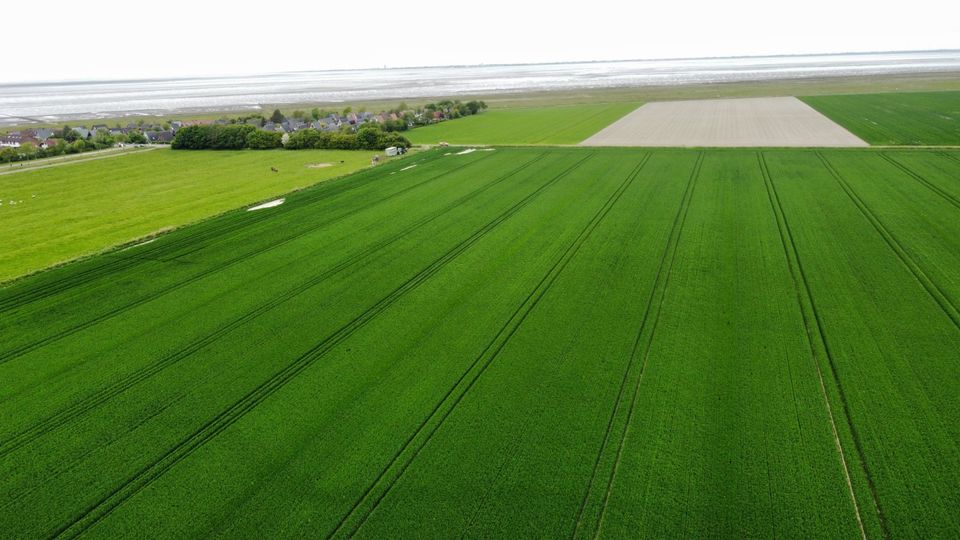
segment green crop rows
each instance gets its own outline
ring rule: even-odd
[[[199,220],[250,203],[351,173],[370,165],[371,151],[279,151],[172,152],[168,148],[142,152],[18,172],[16,168],[0,166],[0,283],[51,265],[101,251],[107,248]],[[330,164],[322,168],[308,167],[318,163]]]
[[[443,122],[415,129],[404,134],[415,144],[436,144],[442,142],[453,144],[544,145],[578,144],[635,109],[639,103],[622,103],[522,108],[492,109],[477,115]]]
[[[663,150],[552,148],[500,148],[466,154],[431,151],[291,194],[282,206],[255,212],[234,211],[158,238],[155,242],[81,261],[32,276],[0,290],[0,527],[6,537],[452,537],[658,537],[924,538],[960,535],[960,160],[956,150]]]
[[[802,97],[804,101],[870,144],[877,145],[911,145],[960,146],[960,92],[923,92],[847,95],[833,95]]]

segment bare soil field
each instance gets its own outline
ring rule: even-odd
[[[755,98],[652,102],[646,104],[582,142],[583,146],[725,147],[862,147],[868,144],[795,97],[766,97]]]

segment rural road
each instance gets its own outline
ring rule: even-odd
[[[147,146],[130,150],[126,149],[111,149],[96,151],[88,153],[83,158],[69,159],[74,156],[65,156],[45,159],[37,165],[22,167],[18,167],[16,163],[10,164],[0,170],[0,175],[5,175],[31,171],[78,163],[145,152],[158,149],[166,145],[159,146]],[[29,164],[32,162],[24,162]]]

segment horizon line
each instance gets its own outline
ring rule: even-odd
[[[338,73],[354,71],[383,71],[425,69],[456,69],[490,67],[512,67],[564,65],[596,64],[630,62],[654,62],[661,61],[747,59],[866,55],[924,53],[960,53],[960,48],[955,49],[927,49],[860,51],[818,52],[748,55],[696,56],[686,57],[628,58],[615,59],[536,62],[461,64],[393,66],[319,69],[306,69],[212,75],[184,76],[160,76],[136,78],[119,78],[40,80],[9,82],[0,82],[0,87],[17,87],[47,85],[92,84],[114,84],[123,83],[227,79],[313,73]]]

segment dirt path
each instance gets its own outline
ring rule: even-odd
[[[95,160],[134,154],[155,150],[163,146],[147,146],[142,148],[128,149],[109,149],[80,154],[85,157],[63,156],[28,162],[22,162],[10,164],[0,167],[0,175],[5,175],[43,169]],[[23,167],[17,166],[23,163]]]

